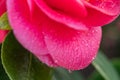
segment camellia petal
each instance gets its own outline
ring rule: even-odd
[[[87,10],[89,13],[87,17],[86,16],[86,20],[85,18],[84,21],[87,25],[91,26],[100,25],[101,26],[109,23],[116,19],[116,17],[118,17],[120,13],[120,0],[83,0],[84,5],[85,5]]]
[[[35,7],[34,4],[27,4],[27,1],[25,0],[17,0],[17,3],[16,0],[8,0],[7,4],[8,10],[8,14],[9,20],[12,26],[13,30],[14,33],[19,42],[27,49],[36,55],[36,57],[37,57],[42,61],[50,66],[58,66],[54,63],[53,63],[52,59],[48,52],[46,45],[44,41],[44,37],[42,33],[42,25],[43,27],[45,23],[46,24],[47,21],[46,18],[47,18],[42,12],[42,14],[37,10],[37,8],[34,8],[35,12],[36,13],[31,13],[31,8],[28,7],[33,6]],[[23,5],[21,6],[15,6],[17,5]],[[40,15],[41,14],[41,15],[42,16],[38,16],[36,15]],[[44,22],[44,18],[46,21],[46,22]],[[33,12],[33,9],[32,10]]]
[[[75,15],[73,16],[79,17],[77,16],[83,17],[87,16],[87,11],[84,5],[81,0],[43,0],[47,3],[47,5],[52,7],[50,8],[53,8],[54,10],[54,8],[59,10],[63,10],[61,11],[65,12],[70,15]],[[74,3],[74,8],[73,6]],[[36,1],[37,1],[38,0],[36,0]]]
[[[54,66],[54,67],[58,66],[66,68],[71,70],[75,70],[82,69],[89,65],[91,61],[95,58],[97,51],[98,50],[101,37],[101,27],[89,28],[86,30],[76,30],[65,25],[59,22],[57,22],[50,18],[33,2],[32,4],[26,0],[8,0],[7,2],[8,14],[9,20],[12,27],[15,35],[18,40],[24,47],[30,51],[35,55],[43,62],[50,66]],[[31,8],[29,7],[34,6],[34,8]],[[79,26],[83,27],[82,25]],[[18,5],[23,5],[21,6]]]
[[[68,15],[63,13],[63,12],[59,11],[60,10],[55,8],[55,9],[54,8],[53,9],[49,6],[43,0],[34,0],[36,3],[45,14],[52,19],[56,21],[62,23],[68,26],[68,27],[74,28],[74,29],[79,29],[79,30],[87,30],[87,28],[85,24],[83,24],[83,22],[79,21],[80,20],[74,19],[74,17],[69,17]],[[85,9],[83,9],[84,11]],[[84,8],[84,6],[83,7]],[[58,10],[56,11],[56,10]],[[62,1],[63,1],[63,0]],[[56,10],[55,9],[56,9]]]
[[[111,0],[112,2],[112,3],[108,3],[110,0],[102,0],[103,5],[104,4],[102,9],[98,6],[94,6],[96,5],[91,3],[88,1],[92,1],[92,0],[74,0],[74,1],[75,3],[80,5],[81,7],[81,3],[82,3],[82,7],[80,9],[82,8],[82,12],[84,9],[85,14],[86,12],[87,14],[85,17],[84,14],[81,18],[80,16],[75,17],[74,14],[72,15],[67,14],[70,12],[67,13],[67,9],[64,8],[64,6],[60,8],[59,8],[62,3],[64,4],[64,0],[60,0],[56,1],[52,0],[48,1],[50,0],[34,0],[41,10],[48,16],[52,19],[62,23],[66,25],[69,25],[67,26],[75,29],[80,29],[78,30],[84,29],[85,31],[86,27],[91,27],[102,26],[109,23],[115,19],[119,15],[120,11],[120,0]],[[93,0],[93,2],[97,3],[95,4],[100,4],[99,1]],[[78,10],[76,9],[80,7],[79,6],[76,6],[78,7],[73,9],[76,11]],[[66,0],[69,2],[72,2],[73,0],[68,0],[70,1]],[[71,5],[68,5],[68,7],[71,7]],[[114,3],[114,5],[112,5],[110,4]],[[53,4],[52,4],[53,1],[55,3]],[[56,4],[58,6],[53,5]],[[51,1],[52,1],[51,4],[50,1]],[[80,1],[80,3],[78,2]],[[81,26],[82,24],[82,28]],[[61,3],[58,3],[59,2]],[[67,3],[66,4],[67,6]],[[51,5],[48,5],[49,4]],[[74,8],[74,5],[73,6]],[[111,11],[112,10],[114,11]]]
[[[0,0],[0,17],[6,10],[6,0]],[[0,43],[2,43],[5,37],[8,32],[7,30],[0,30]]]
[[[89,65],[91,62],[95,57],[97,53],[99,47],[101,36],[101,29],[100,27],[92,28],[87,31],[79,31],[66,27],[67,26],[62,27],[60,26],[64,26],[56,23],[57,27],[55,26],[47,26],[47,28],[44,28],[44,31],[45,41],[47,45],[47,47],[49,51],[49,52],[53,59],[56,64],[65,68],[72,70],[77,70],[82,69]]]
[[[4,30],[0,30],[0,43],[2,43],[5,37],[8,32],[9,31]]]
[[[120,5],[120,0],[83,0],[83,1],[86,7],[87,6],[88,6],[102,12],[109,15],[114,15],[114,16],[120,13],[120,9],[119,11],[120,7],[119,3]]]
[[[0,17],[6,10],[6,0],[0,0]]]
[[[17,37],[17,38],[25,48],[26,48],[32,52],[36,54],[47,54],[48,52],[46,48],[46,46],[44,42],[44,38],[42,34],[41,27],[34,23],[35,22],[40,19],[43,20],[38,16],[33,16],[35,17],[33,18],[38,17],[38,19],[34,21],[33,19],[32,21],[32,17],[28,7],[27,0],[8,0],[7,4],[8,8],[8,14],[9,20],[11,24],[16,37]],[[44,22],[40,23],[38,24],[44,24],[42,23]],[[23,6],[18,6],[21,5]]]

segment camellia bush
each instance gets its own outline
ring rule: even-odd
[[[120,21],[118,17],[120,13],[120,0],[0,0],[0,41],[1,45],[0,49],[1,49],[0,72],[0,80],[120,80],[120,63],[118,62],[120,59],[112,60],[110,61],[106,56],[105,52],[110,51],[106,49],[105,45],[110,45],[115,44],[115,40],[120,40],[114,37],[113,37],[112,33],[108,33],[107,37],[111,36],[112,38],[105,39],[108,41],[103,40],[102,35],[106,34],[103,32],[110,32],[104,30],[106,26],[108,31],[112,27],[111,32],[119,34],[118,32],[114,31],[115,25],[120,27]],[[94,70],[87,70],[88,66],[94,68]],[[100,44],[102,45],[100,49]],[[101,29],[103,25],[103,29]],[[113,39],[113,41],[109,40]],[[112,23],[110,22],[115,21]],[[88,65],[93,64],[90,66]],[[86,72],[83,71],[86,70]],[[89,75],[86,74],[89,73]]]

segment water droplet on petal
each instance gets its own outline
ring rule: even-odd
[[[94,57],[91,59],[94,60],[96,58]]]
[[[59,61],[55,60],[55,64],[56,63]]]
[[[72,70],[68,70],[69,73],[72,73]]]

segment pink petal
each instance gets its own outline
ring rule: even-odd
[[[49,52],[53,59],[55,63],[62,67],[72,70],[77,70],[82,69],[88,66],[95,57],[97,53],[99,47],[101,36],[101,29],[100,27],[92,28],[87,31],[80,31],[74,30],[65,26],[64,27],[60,27],[64,25],[61,25],[56,23],[57,27],[55,26],[46,26],[48,27],[44,29],[45,42],[46,42],[48,50],[49,50]]]
[[[59,2],[52,0],[51,4],[49,0],[47,3],[47,1],[39,0],[34,0],[41,10],[48,16],[52,19],[64,24],[67,25],[67,26],[75,29],[84,30],[87,28],[85,27],[102,26],[109,23],[115,19],[119,14],[118,12],[120,12],[120,5],[118,5],[120,0],[114,0],[114,3],[115,7],[110,7],[113,5],[109,6],[107,5],[105,1],[105,5],[102,11],[97,5],[95,9],[93,6],[95,6],[91,4],[91,6],[88,5],[86,1],[82,0],[80,0],[81,3],[80,4],[79,2],[78,4],[78,0],[74,0],[74,1],[77,5],[79,4],[81,6],[81,4],[82,2],[84,5],[82,7],[83,10],[82,11],[84,10],[84,13],[86,9],[88,15],[86,16],[83,15],[83,17],[77,16],[78,17],[73,16],[76,14],[70,15],[68,14],[70,12],[69,9],[68,10],[68,12],[67,14],[65,10],[68,8],[70,7],[71,9],[71,5],[67,5],[69,6],[66,8],[65,6],[60,7],[61,4],[62,6],[62,2],[64,6],[65,4],[64,5],[64,0],[59,1]],[[78,7],[73,9],[76,11],[78,10],[79,6],[77,6]],[[115,11],[114,14],[111,10]],[[73,0],[69,0],[69,2],[73,1]],[[55,3],[52,4],[52,2],[53,2]],[[74,5],[73,6],[74,8]]]
[[[30,51],[35,55],[43,62],[50,66],[60,66],[69,69],[74,70],[81,69],[89,65],[96,55],[99,46],[101,35],[101,31],[100,27],[92,28],[91,28],[88,30],[75,30],[65,25],[55,21],[50,18],[45,14],[34,4],[27,4],[27,1],[25,0],[8,0],[7,4],[9,21],[10,21],[11,24],[15,35],[18,40],[24,47]],[[30,6],[34,6],[34,10],[33,8],[31,12],[31,10]],[[83,26],[81,25],[80,25],[81,27]],[[21,5],[23,6],[18,6]]]
[[[0,18],[1,16],[6,10],[6,0],[0,0]],[[5,37],[8,32],[7,30],[0,30],[0,43],[2,43]]]
[[[0,43],[2,43],[4,39],[5,38],[7,33],[9,32],[5,30],[0,30]]]
[[[91,26],[94,25],[92,26],[96,25],[100,25],[101,26],[109,23],[116,19],[116,17],[118,17],[120,13],[120,0],[83,0],[83,2],[86,7],[89,13],[87,18],[86,16],[86,19],[83,21],[87,22],[85,23]],[[86,2],[87,1],[89,2]]]
[[[54,9],[53,9],[49,6],[42,0],[34,0],[36,3],[45,14],[52,19],[56,21],[64,24],[68,26],[69,27],[76,29],[83,30],[87,30],[87,29],[86,25],[82,24],[84,23],[74,18],[69,16],[70,15],[65,14],[62,12],[60,12],[58,8],[58,10]]]
[[[0,17],[6,10],[6,0],[0,0]]]
[[[33,23],[37,21],[40,23],[38,24],[43,24],[43,22],[39,22],[39,18],[40,19],[42,20],[40,16],[35,15],[35,16],[33,17],[38,19],[34,21],[31,16],[29,10],[27,3],[27,1],[25,0],[9,0],[7,1],[8,15],[10,23],[13,26],[11,26],[13,29],[15,35],[21,44],[26,48],[32,52],[36,55],[42,54],[40,55],[47,54],[48,52],[46,48],[45,41],[44,43],[44,38],[42,34],[41,27],[37,24]],[[37,13],[37,9],[35,13],[35,14]],[[21,6],[18,5],[23,5]]]
[[[106,14],[111,15],[116,15],[120,13],[120,0],[83,0],[83,1],[86,7],[87,6],[93,8]]]
[[[87,16],[87,12],[85,7],[81,0],[44,0],[47,4],[47,5],[52,7],[53,8],[60,10],[63,10],[61,11],[65,12],[70,15],[75,15],[73,16],[79,17],[77,16],[83,17]]]
[[[11,26],[12,24],[13,31],[15,35],[18,40],[24,47],[30,51],[35,55],[42,61],[50,66],[57,66],[53,61],[51,57],[48,53],[48,51],[46,47],[46,45],[44,41],[44,37],[42,33],[42,25],[43,27],[46,23],[47,22],[46,18],[48,19],[44,14],[38,11],[34,4],[30,4],[30,2],[27,6],[27,1],[25,0],[8,0],[7,3],[8,11],[8,15]],[[30,6],[34,6],[35,8],[33,9],[29,8]],[[36,12],[32,13],[31,13],[31,10]],[[21,5],[23,6],[18,6]],[[45,21],[46,19],[46,22],[43,21]],[[38,16],[39,15],[41,16]]]

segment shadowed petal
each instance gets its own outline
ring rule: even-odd
[[[57,6],[56,6],[48,1],[47,0],[43,1],[45,0],[34,0],[41,10],[49,17],[54,20],[64,24],[68,26],[69,27],[79,30],[85,30],[88,28],[86,27],[91,27],[102,26],[109,23],[115,19],[119,15],[120,11],[120,0],[112,0],[114,5],[115,6],[111,5],[110,4],[112,3],[109,3],[109,7],[107,2],[103,2],[104,6],[105,7],[101,9],[99,6],[94,6],[94,5],[87,2],[88,1],[90,0],[80,0],[80,4],[78,0],[69,0],[69,2],[74,2],[78,5],[83,6],[81,8],[79,7],[78,6],[74,8],[74,4],[73,7],[76,12],[78,8],[82,9],[83,13],[85,12],[86,14],[86,16],[83,15],[82,17],[80,16],[75,12],[68,14],[72,11],[71,9],[67,11],[67,8],[71,7],[71,5],[68,5],[68,7],[65,7],[64,0],[59,1],[59,2],[52,0],[51,1],[55,3]],[[59,5],[61,5],[62,4],[64,6],[60,7]],[[95,3],[96,0],[94,0]],[[77,14],[76,15],[76,16],[73,15]],[[114,7],[111,7],[112,6]],[[114,11],[111,11],[112,10]]]
[[[4,30],[0,30],[0,43],[2,43],[5,37],[8,32],[9,31]]]
[[[87,30],[87,28],[85,24],[84,25],[82,21],[81,23],[81,21],[74,18],[75,17],[71,17],[67,14],[63,14],[65,13],[58,10],[60,9],[55,8],[54,10],[54,6],[52,9],[50,5],[49,7],[46,2],[42,0],[34,0],[38,6],[47,16],[56,21],[66,25],[69,27],[76,29],[83,30]],[[82,7],[84,8],[84,6]],[[86,9],[82,9],[84,10]]]
[[[0,0],[0,17],[6,10],[6,0]],[[0,43],[2,43],[5,37],[8,32],[9,31],[4,30],[0,30]]]
[[[6,10],[6,0],[0,0],[0,17]]]

